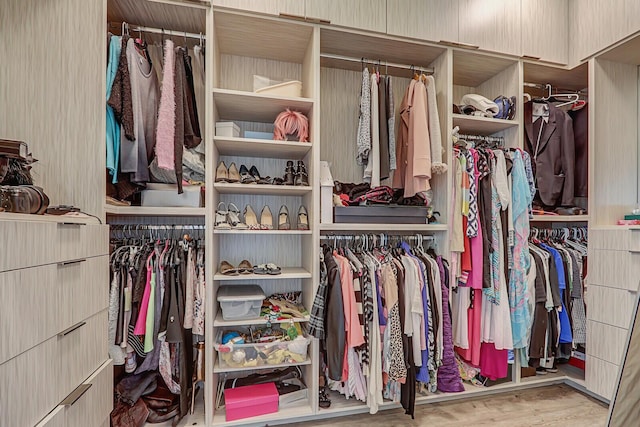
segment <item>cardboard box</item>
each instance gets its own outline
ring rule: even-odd
[[[269,383],[231,388],[224,390],[226,415],[226,421],[231,421],[278,412],[279,398],[278,392],[275,383]]]
[[[241,137],[242,135],[241,131],[238,125],[233,122],[216,122],[216,130],[215,135],[225,137]]]

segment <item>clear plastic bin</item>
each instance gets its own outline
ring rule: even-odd
[[[265,299],[265,295],[262,289],[258,285],[252,284],[247,284],[243,285],[240,284],[236,285],[226,285],[220,286],[217,295],[217,299],[221,306],[222,314],[224,320],[246,320],[259,318],[263,300]]]
[[[311,337],[300,335],[295,340],[257,343],[235,344],[230,343],[226,344],[222,344],[222,336],[231,330],[220,330],[217,336],[214,344],[214,348],[218,353],[218,363],[220,368],[230,368],[239,369],[291,364],[302,364],[308,360],[308,346],[311,340]],[[241,328],[233,328],[234,331],[244,332],[248,334],[248,330]]]

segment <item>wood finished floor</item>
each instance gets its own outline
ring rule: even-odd
[[[414,421],[401,410],[395,409],[381,412],[375,415],[364,414],[303,423],[287,424],[291,427],[314,427],[319,426],[346,427],[370,427],[374,426],[395,427],[427,426],[438,427],[516,426],[523,427],[535,426],[556,427],[601,427],[606,425],[608,409],[604,404],[581,393],[566,385],[556,385],[456,402],[435,403],[416,406]]]

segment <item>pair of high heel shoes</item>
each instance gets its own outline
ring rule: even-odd
[[[286,205],[282,205],[279,211],[278,220],[278,230],[291,230],[292,228],[289,211]],[[305,207],[301,205],[298,210],[297,217],[297,221],[296,228],[298,230],[309,230],[308,213]]]
[[[259,225],[258,223],[256,215],[251,206],[247,205],[244,212],[245,221],[249,229],[271,230],[274,229],[273,216],[269,206],[265,205],[261,212]],[[279,230],[291,230],[292,228],[288,208],[283,204],[279,210],[277,228]],[[308,210],[304,206],[300,206],[298,210],[297,221],[297,230],[309,230]]]
[[[297,165],[294,169],[294,161],[287,161],[287,164],[285,168],[285,173],[282,179],[278,178],[274,178],[274,184],[283,185],[305,186],[309,186],[308,173],[305,165],[302,160],[297,160]]]
[[[262,177],[255,165],[248,169],[245,165],[241,165],[239,171],[234,161],[228,168],[222,160],[218,165],[216,172],[215,182],[235,183],[252,184],[271,184],[271,177]]]

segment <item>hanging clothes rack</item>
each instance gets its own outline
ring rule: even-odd
[[[202,43],[207,37],[202,33],[194,33],[174,30],[159,28],[137,25],[132,24],[125,22],[120,23],[111,22],[110,25],[111,28],[121,28],[124,33],[124,31],[135,32],[140,32],[164,35],[167,36],[184,37],[188,38],[201,40]]]
[[[177,236],[176,233],[183,233],[196,230],[197,238],[204,238],[204,233],[200,233],[207,228],[203,225],[157,225],[135,224],[110,224],[110,232],[114,238],[118,237],[123,239],[143,236],[153,239],[162,239],[182,237],[183,236]]]
[[[549,94],[553,90],[553,86],[548,83],[544,83],[523,82],[523,86],[532,88],[546,90]],[[556,87],[555,89],[558,91],[574,93],[578,95],[588,95],[588,90],[584,89],[579,90],[571,89],[565,89]]]
[[[403,64],[385,61],[378,59],[374,59],[362,57],[358,58],[340,55],[320,53],[320,57],[323,58],[341,61],[360,63],[365,64],[365,63],[380,67],[382,66],[387,67],[410,70],[428,75],[432,75],[436,73],[432,67],[421,67],[409,64]]]

